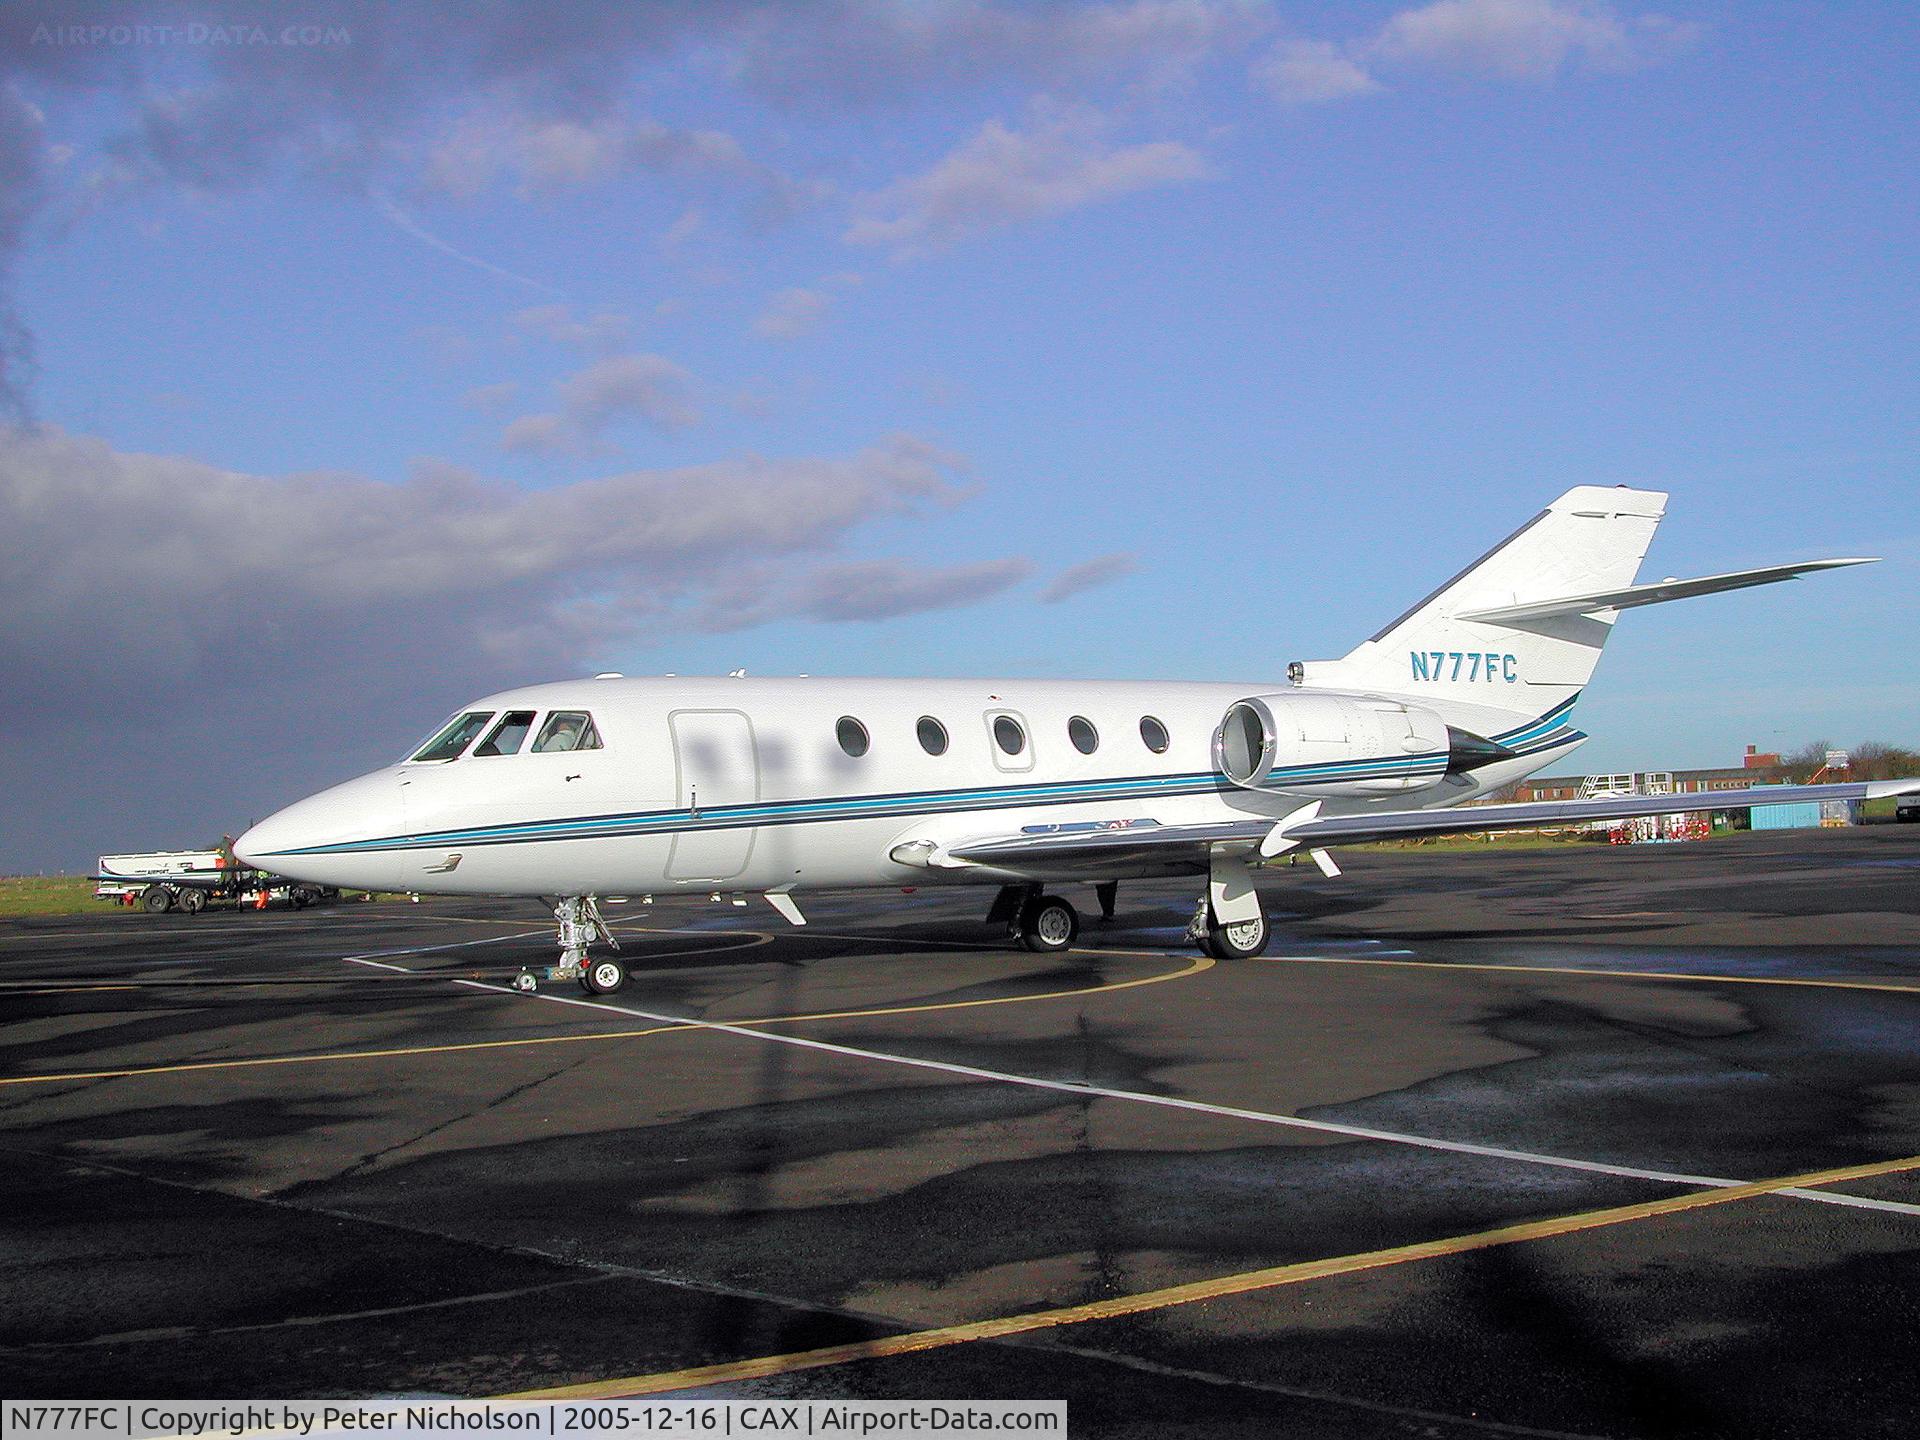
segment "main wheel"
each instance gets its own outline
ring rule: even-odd
[[[317,902],[318,892],[310,887],[302,885],[293,887],[288,891],[288,899],[291,906],[296,909],[304,909]]]
[[[1044,895],[1029,903],[1022,913],[1019,928],[1021,942],[1025,948],[1036,953],[1057,953],[1070,948],[1078,934],[1079,918],[1071,904],[1057,896]]]
[[[589,994],[604,995],[616,993],[626,982],[626,971],[621,961],[611,958],[603,958],[589,963],[582,972],[581,983]]]
[[[143,908],[150,913],[164,913],[173,906],[173,896],[164,886],[155,885],[147,887],[142,894],[141,901]]]
[[[1269,929],[1265,918],[1263,914],[1252,920],[1225,925],[1215,921],[1209,923],[1204,949],[1209,955],[1222,960],[1251,958],[1264,952],[1269,942]]]
[[[184,888],[180,892],[176,903],[181,912],[190,915],[198,914],[206,908],[208,901],[206,891],[196,888]]]

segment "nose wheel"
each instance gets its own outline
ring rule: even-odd
[[[535,993],[540,980],[576,979],[588,994],[605,995],[618,991],[626,983],[627,971],[623,962],[611,956],[589,961],[587,950],[598,939],[617,951],[619,946],[590,895],[563,898],[554,908],[560,951],[558,963],[544,968],[544,974],[525,967],[509,982],[517,993]]]
[[[583,990],[592,995],[611,995],[623,987],[627,978],[625,966],[620,960],[605,956],[584,966],[579,982]]]

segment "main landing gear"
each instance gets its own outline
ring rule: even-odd
[[[561,953],[557,964],[545,968],[544,976],[524,967],[512,981],[513,988],[526,994],[535,991],[541,978],[551,981],[576,979],[587,994],[608,995],[622,989],[628,975],[623,961],[610,955],[588,961],[587,951],[597,938],[617,952],[619,945],[600,913],[593,896],[573,896],[562,899],[554,908]]]
[[[1222,863],[1200,902],[1187,932],[1187,939],[1217,960],[1249,959],[1265,952],[1271,939],[1268,923],[1244,866]],[[987,917],[989,924],[1005,924],[1010,940],[1035,953],[1058,953],[1069,949],[1078,937],[1079,917],[1072,904],[1058,896],[1043,893],[1038,885],[1002,887]],[[1095,889],[1105,918],[1111,918],[1114,886],[1108,881]]]
[[[1071,904],[1059,896],[1043,894],[1037,886],[1005,886],[1001,891],[989,913],[988,923],[1007,923],[1011,938],[1028,950],[1037,953],[1059,953],[1071,947],[1079,933],[1079,915]]]
[[[1270,937],[1268,923],[1263,913],[1235,922],[1222,922],[1214,916],[1211,905],[1207,899],[1202,899],[1186,935],[1207,954],[1218,960],[1246,959],[1260,955],[1266,950]]]

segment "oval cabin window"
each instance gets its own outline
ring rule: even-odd
[[[949,740],[948,734],[943,724],[932,716],[923,716],[918,720],[917,733],[919,742],[924,751],[930,755],[937,756],[944,754],[948,748]]]
[[[841,748],[850,757],[858,758],[868,751],[870,743],[869,735],[864,725],[855,718],[848,716],[840,718],[836,727],[836,735]]]
[[[1097,750],[1099,741],[1096,727],[1085,717],[1076,715],[1070,718],[1067,729],[1070,740],[1076,750],[1085,755],[1091,755]]]
[[[995,742],[1003,752],[1010,756],[1020,755],[1026,747],[1026,736],[1020,724],[1010,716],[1002,715],[994,719],[992,728]]]
[[[1157,754],[1164,753],[1169,747],[1170,741],[1168,732],[1164,724],[1158,719],[1152,716],[1143,716],[1140,722],[1140,731],[1143,742],[1150,751]]]

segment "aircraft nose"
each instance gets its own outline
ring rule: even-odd
[[[294,803],[250,827],[235,843],[234,852],[240,863],[274,874],[328,886],[373,889],[392,888],[399,853],[378,843],[396,836],[402,825],[399,786],[390,773],[381,772],[352,780]]]

